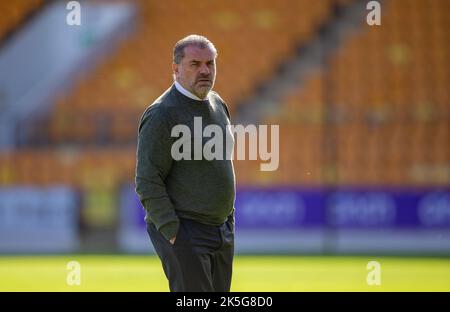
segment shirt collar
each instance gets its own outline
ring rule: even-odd
[[[203,101],[207,99],[205,96],[205,99],[201,99],[184,88],[181,84],[176,81],[174,82],[175,86],[179,92],[188,97],[195,100],[199,101]]]

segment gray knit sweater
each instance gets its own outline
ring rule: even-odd
[[[194,117],[202,117],[202,128],[212,123],[222,127],[222,132],[226,134],[226,126],[230,124],[230,116],[226,105],[216,92],[210,91],[206,101],[197,101],[189,98],[181,93],[173,85],[147,108],[140,120],[137,151],[136,181],[136,191],[146,212],[145,222],[152,222],[167,240],[177,235],[179,224],[179,217],[192,219],[205,224],[219,225],[234,215],[235,185],[235,177],[232,161],[228,159],[218,160],[207,160],[203,157],[199,160],[184,160],[173,160],[171,153],[172,145],[179,137],[171,137],[172,126],[182,124],[187,125],[194,134]],[[194,136],[192,134],[191,150],[194,151]],[[203,145],[210,138],[202,138]]]

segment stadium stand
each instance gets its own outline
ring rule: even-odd
[[[450,168],[449,141],[449,42],[446,38],[448,1],[402,0],[387,2],[383,24],[391,27],[371,28],[363,24],[359,33],[350,36],[328,62],[328,66],[314,73],[293,92],[285,95],[278,112],[263,123],[280,125],[280,169],[270,173],[259,172],[259,161],[235,161],[237,178],[240,185],[322,185],[337,184],[448,185]],[[106,188],[113,188],[125,181],[133,180],[137,123],[145,107],[171,83],[170,68],[172,49],[175,41],[190,32],[203,34],[212,40],[219,50],[218,69],[216,88],[227,101],[233,114],[242,99],[251,96],[259,82],[275,74],[277,66],[282,60],[295,54],[298,44],[313,39],[318,28],[331,17],[333,1],[255,1],[241,1],[232,6],[226,1],[206,2],[138,1],[140,17],[135,34],[122,44],[114,55],[106,60],[90,73],[80,77],[72,92],[60,96],[51,113],[45,120],[37,120],[22,150],[0,153],[0,183],[3,187],[18,184],[67,184],[87,190],[93,177],[101,178]],[[7,9],[19,2],[5,2],[1,4]],[[11,26],[0,28],[3,32],[17,22],[1,20]],[[200,19],[198,14],[206,10],[208,14]],[[352,1],[338,1],[346,5]]]
[[[205,7],[205,2],[197,1],[182,3],[174,1],[138,1],[140,16],[136,34],[121,45],[117,53],[86,77],[81,77],[72,94],[62,97],[57,103],[52,115],[46,123],[49,127],[48,140],[54,144],[73,142],[97,143],[102,140],[112,144],[117,143],[134,142],[137,122],[144,108],[170,85],[172,78],[170,74],[171,54],[175,42],[185,35],[184,29],[189,29],[193,33],[201,33],[214,42],[219,51],[217,83],[215,89],[226,99],[232,113],[239,102],[252,94],[254,88],[274,72],[281,61],[294,52],[296,44],[309,40],[315,30],[330,15],[331,1],[312,2],[307,0],[295,1],[284,0],[276,3],[268,1],[242,1],[231,7],[225,2],[220,1],[209,3]],[[207,10],[213,13],[208,17],[198,19],[198,13]],[[300,20],[296,12],[301,9],[309,12]],[[93,140],[96,131],[108,135]],[[169,15],[176,22],[166,27]]]
[[[344,44],[331,58],[327,67],[315,74],[290,94],[285,96],[278,116],[272,116],[266,122],[278,124],[288,133],[281,136],[282,141],[280,155],[289,155],[288,159],[282,158],[279,173],[282,184],[310,184],[316,181],[323,184],[356,185],[440,186],[450,184],[450,153],[448,148],[450,123],[449,106],[449,43],[444,32],[449,26],[445,15],[449,8],[448,1],[400,1],[385,1],[382,28],[363,25],[358,33],[351,35]],[[323,163],[316,164],[321,154]]]

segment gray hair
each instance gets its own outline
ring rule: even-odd
[[[194,46],[198,47],[202,49],[209,48],[217,57],[217,51],[213,43],[203,36],[199,35],[190,35],[178,41],[175,46],[173,52],[173,61],[175,64],[179,64],[184,56],[184,49],[188,46]]]

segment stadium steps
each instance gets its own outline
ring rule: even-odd
[[[343,44],[351,31],[359,28],[361,23],[361,11],[365,10],[366,1],[354,0],[356,1],[338,1],[339,5],[335,6],[333,17],[324,21],[320,28],[316,30],[315,36],[306,42],[301,42],[295,55],[281,64],[277,74],[272,76],[261,84],[257,93],[246,102],[238,106],[237,113],[237,123],[247,124],[260,122],[278,111],[281,98],[286,94],[299,87],[299,83],[306,80],[315,71],[324,67],[326,60],[339,46]]]

